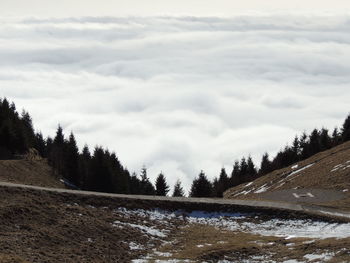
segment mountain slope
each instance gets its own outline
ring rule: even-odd
[[[250,183],[237,186],[228,190],[224,194],[224,198],[239,199],[263,199],[279,201],[306,202],[350,210],[350,142],[347,142],[331,149],[317,154],[308,159],[283,169],[274,171]],[[286,195],[291,200],[285,200]]]
[[[14,160],[0,160],[0,181],[5,182],[17,183],[24,184],[40,186],[60,188],[64,188],[64,184],[60,182],[58,178],[53,175],[53,170],[48,164],[46,159],[43,159],[36,155],[34,156],[29,154],[21,157],[24,159]]]

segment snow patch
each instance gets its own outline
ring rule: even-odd
[[[298,164],[293,166],[290,168],[294,170],[296,169],[300,166]]]
[[[249,183],[244,186],[244,187],[248,187],[254,183],[252,182]]]
[[[350,161],[346,161],[345,163],[336,165],[336,167],[335,165],[331,171],[332,172],[333,172],[337,171],[341,169],[341,170],[345,170],[350,168],[350,164],[349,166]]]
[[[286,178],[288,178],[305,170],[313,166],[315,163],[311,163],[313,164],[310,164],[295,171],[289,174]]]
[[[134,242],[130,242],[129,244],[129,248],[132,250],[143,250],[144,248],[143,246]]]
[[[265,184],[262,186],[253,193],[261,193],[265,192],[270,188],[266,186],[268,185],[266,184]]]
[[[324,253],[319,255],[315,254],[308,254],[303,257],[307,259],[310,260],[322,260],[322,262],[327,261],[333,258],[334,254],[328,253]]]
[[[152,227],[144,226],[145,225],[140,225],[129,223],[122,222],[118,221],[114,221],[113,226],[118,226],[122,225],[123,226],[130,226],[130,227],[138,229],[147,234],[149,234],[149,235],[163,238],[167,236],[165,233]]]

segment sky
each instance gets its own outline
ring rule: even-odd
[[[237,4],[232,1],[172,1],[83,1],[73,1],[41,1],[0,1],[0,95],[14,101],[19,109],[26,108],[33,117],[36,129],[53,136],[59,122],[67,135],[73,130],[81,148],[86,143],[92,148],[98,144],[116,152],[123,165],[131,171],[139,172],[144,164],[152,181],[162,170],[171,186],[180,178],[188,191],[193,178],[203,169],[210,179],[218,175],[222,166],[230,173],[235,160],[250,154],[258,164],[263,153],[267,151],[273,155],[297,135],[315,128],[340,126],[349,112],[350,50],[350,17],[344,1],[319,1],[315,10],[315,1],[266,1],[247,1]]]

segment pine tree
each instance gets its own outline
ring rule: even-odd
[[[136,173],[135,172],[131,175],[130,180],[130,193],[134,195],[139,194],[137,195],[141,194],[141,182],[138,177]]]
[[[339,131],[337,127],[335,127],[333,131],[331,141],[332,139],[332,147],[339,145],[342,141],[342,135]]]
[[[64,152],[65,161],[65,165],[67,172],[67,179],[75,185],[78,186],[80,182],[79,173],[79,152],[75,138],[74,134],[72,132],[69,137],[69,139],[66,145],[65,154]]]
[[[240,165],[239,179],[238,181],[240,185],[241,184],[247,181],[248,181],[248,165],[246,160],[244,156],[241,160]]]
[[[260,175],[265,175],[273,171],[273,168],[272,163],[269,159],[269,154],[267,153],[265,153],[262,158],[262,159],[259,172]]]
[[[46,158],[47,156],[47,148],[46,143],[41,132],[37,132],[35,136],[35,141],[34,146],[37,151],[38,149],[39,154],[43,157]]]
[[[256,179],[257,175],[257,170],[253,161],[250,155],[247,160],[247,176],[246,181],[251,181],[255,179]]]
[[[324,128],[323,127],[320,133],[319,144],[320,142],[320,151],[324,151],[330,149],[332,146],[332,140],[328,133],[328,130]]]
[[[157,178],[156,181],[156,195],[159,196],[166,196],[169,191],[169,187],[167,183],[166,184],[166,179],[162,172],[160,173]]]
[[[309,156],[311,156],[321,151],[320,143],[320,134],[318,130],[316,129],[314,129],[309,137]]]
[[[192,183],[190,193],[190,197],[211,197],[212,195],[212,185],[210,181],[207,178],[204,172],[202,170],[198,177],[197,179],[196,177]]]
[[[91,185],[90,180],[91,180],[90,175],[90,170],[91,154],[88,146],[85,144],[83,148],[82,153],[83,154],[79,155],[79,176],[80,182],[79,184],[82,189],[87,190],[88,190],[90,185]]]
[[[212,185],[213,189],[213,194],[211,194],[215,197],[223,197],[223,193],[230,187],[229,183],[229,179],[227,174],[225,168],[223,167],[218,178],[214,178]]]
[[[232,187],[236,186],[240,184],[240,177],[239,179],[240,173],[240,164],[238,160],[236,160],[233,166],[233,168],[230,179],[229,178],[230,183],[230,187]]]
[[[343,142],[349,141],[350,139],[350,115],[348,115],[348,116],[344,122],[343,124],[342,131],[342,138]]]
[[[184,197],[184,191],[181,185],[181,184],[180,180],[177,180],[177,182],[175,184],[172,196],[175,197]]]
[[[150,181],[147,175],[147,170],[145,166],[144,166],[141,171],[141,180],[140,184],[141,190],[141,194],[146,195],[155,195],[155,189],[153,185]]]
[[[301,153],[301,158],[299,159],[303,160],[307,159],[310,156],[309,151],[309,142],[308,137],[304,131],[303,134],[301,136],[299,141],[300,145]]]
[[[65,177],[67,176],[66,171],[64,153],[65,144],[65,140],[62,127],[59,125],[57,129],[55,138],[54,138],[49,156],[49,162],[52,166],[53,167],[56,174]]]

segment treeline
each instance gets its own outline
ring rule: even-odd
[[[38,134],[35,134],[33,129],[32,120],[30,116],[24,109],[20,115],[16,110],[16,107],[14,103],[10,103],[5,99],[0,99],[0,159],[13,159],[16,155],[23,154],[27,152],[29,148],[37,148],[38,138],[42,135]]]
[[[62,128],[58,127],[54,138],[49,137],[44,138],[42,133],[34,131],[32,120],[28,112],[24,111],[19,114],[14,103],[9,103],[8,99],[0,99],[0,159],[13,159],[28,152],[30,148],[35,148],[42,157],[46,158],[57,176],[63,178],[67,185],[78,189],[103,192],[129,194],[158,195],[162,196],[169,195],[169,186],[163,173],[159,174],[154,184],[148,178],[146,166],[142,169],[140,174],[130,173],[121,163],[116,154],[98,146],[91,152],[87,145],[80,152],[73,132],[66,138]],[[224,192],[229,188],[252,181],[274,170],[283,168],[300,161],[304,160],[317,153],[331,148],[350,140],[350,114],[346,119],[341,129],[335,128],[331,134],[324,128],[320,130],[315,129],[309,134],[303,133],[300,137],[296,136],[292,143],[279,151],[272,160],[267,153],[263,154],[259,169],[254,163],[250,156],[235,160],[231,173],[227,174],[226,170],[222,167],[220,175],[210,181],[203,171],[193,180],[189,194],[192,197],[222,197]],[[172,196],[186,196],[179,179],[173,188]]]
[[[74,134],[72,132],[67,138],[64,134],[63,130],[59,125],[54,138],[49,137],[44,138],[41,132],[35,132],[33,126],[32,119],[28,112],[24,111],[20,114],[17,112],[15,104],[10,102],[6,99],[0,99],[0,159],[12,159],[17,158],[27,153],[30,148],[35,148],[43,158],[47,159],[57,177],[62,177],[67,185],[73,188],[85,190],[104,192],[127,194],[161,195],[166,196],[169,192],[169,187],[166,181],[164,174],[160,173],[157,178],[155,184],[152,184],[147,174],[147,170],[144,166],[139,176],[135,173],[130,175],[129,171],[122,166],[115,153],[112,153],[100,146],[95,147],[91,154],[89,147],[85,145],[80,153]],[[179,180],[174,187],[173,196],[184,196],[184,191]]]
[[[336,128],[330,133],[327,129],[323,128],[321,130],[315,129],[309,135],[304,132],[300,137],[296,136],[291,145],[288,145],[278,152],[276,156],[272,159],[270,159],[269,154],[265,153],[262,157],[259,170],[250,157],[235,161],[232,171],[230,175],[227,174],[224,168],[221,171],[219,176],[210,181],[203,171],[193,180],[189,196],[194,197],[223,197],[223,192],[230,188],[243,183],[247,183],[254,180],[275,170],[284,168],[298,162],[306,159],[317,153],[324,151],[350,140],[350,114],[344,122],[341,129]]]

